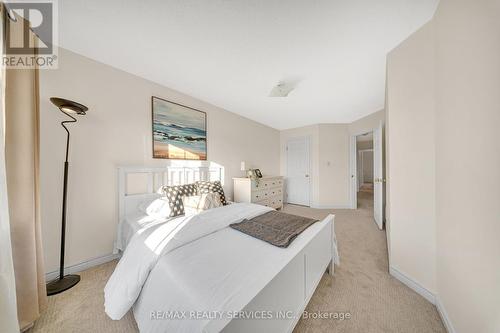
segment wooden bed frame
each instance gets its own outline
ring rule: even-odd
[[[220,321],[214,321],[215,331],[244,333],[263,332],[292,332],[318,285],[326,270],[333,276],[336,253],[336,242],[334,228],[334,215],[328,215],[323,221],[323,226],[316,234],[272,280],[247,304],[242,311],[270,311],[274,314],[272,319],[233,319],[227,323]],[[159,196],[155,190],[163,185],[176,185],[191,183],[198,180],[223,180],[223,170],[219,167],[205,167],[173,167],[157,168],[135,167],[118,167],[119,189],[119,215],[121,224],[125,216],[137,210],[138,205],[152,201]],[[142,187],[137,185],[143,181]]]

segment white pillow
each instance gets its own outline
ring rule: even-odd
[[[149,204],[142,204],[140,207],[141,211],[142,211],[148,215],[157,218],[164,218],[169,217],[170,213],[170,208],[168,199],[166,197],[162,197],[155,200],[148,205]]]
[[[215,192],[213,193],[206,193],[194,196],[185,196],[182,198],[183,202],[184,210],[186,216],[196,215],[202,211],[214,208],[223,206],[221,201],[220,194]]]

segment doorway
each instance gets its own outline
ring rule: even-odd
[[[311,179],[310,174],[310,141],[309,137],[300,137],[296,138],[292,138],[287,141],[286,148],[287,163],[286,184],[287,203],[306,206],[310,206],[310,183]]]
[[[380,229],[384,229],[384,185],[385,181],[384,177],[383,138],[383,124],[381,121],[378,126],[372,130],[367,132],[354,135],[351,136],[350,160],[351,166],[351,209],[359,209],[359,204],[373,205],[373,213],[374,221]],[[358,197],[362,199],[358,204]]]

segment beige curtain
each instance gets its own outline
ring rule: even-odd
[[[5,107],[4,103],[5,91],[5,73],[3,64],[0,70],[0,168],[0,332],[18,332],[19,328],[17,314],[17,304],[16,299],[14,270],[12,257],[11,236],[8,207],[7,189],[5,163],[5,127],[4,114]],[[0,6],[0,54],[3,54],[4,46],[4,14],[5,12],[3,6]]]
[[[5,77],[5,155],[9,214],[16,289],[19,326],[23,330],[31,326],[38,317],[47,304],[41,237],[39,185],[39,85],[38,69],[6,69]],[[10,32],[10,38],[22,38],[24,20],[17,16],[17,22],[5,18],[7,26],[6,32]],[[37,45],[36,36],[31,33],[32,45]]]

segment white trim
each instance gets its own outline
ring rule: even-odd
[[[454,328],[446,310],[442,302],[440,301],[439,296],[433,293],[425,288],[415,281],[399,271],[393,267],[389,268],[390,275],[394,277],[407,286],[416,292],[427,300],[435,306],[448,333],[454,333],[456,332]]]
[[[65,267],[64,274],[73,274],[105,263],[109,262],[118,258],[122,255],[118,254],[110,254],[104,256],[92,259],[73,265]],[[58,277],[59,273],[59,269],[45,274],[46,281],[50,281]]]
[[[364,155],[362,151],[358,151],[358,154],[356,162],[356,184],[358,192],[359,192],[361,185],[364,184]]]
[[[391,275],[410,288],[426,299],[432,304],[436,304],[436,295],[422,286],[417,282],[405,275],[395,268],[390,266],[389,270],[390,274]]]
[[[320,205],[312,202],[310,208],[321,209],[351,209],[351,205],[350,204],[346,204],[324,205]]]
[[[357,172],[358,174],[357,165],[357,145],[356,138],[359,134],[354,134],[356,135],[351,135],[350,140],[350,150],[349,163],[350,169],[349,178],[350,200],[349,209],[357,209],[357,197],[358,177]]]
[[[448,333],[454,333],[456,332],[448,315],[444,306],[440,300],[439,297],[436,297],[436,302],[435,304],[439,314],[446,329]]]

